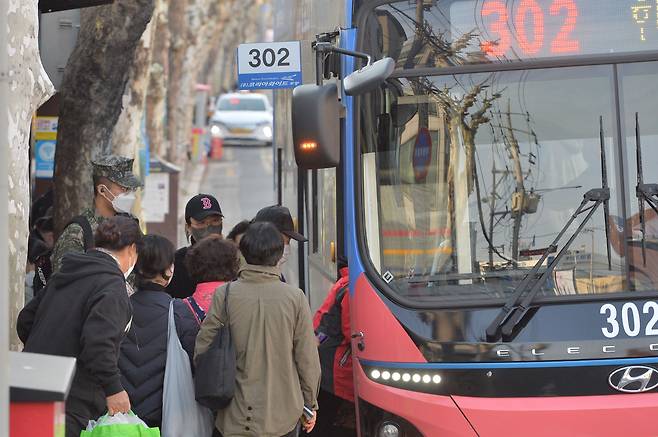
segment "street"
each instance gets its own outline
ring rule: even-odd
[[[201,192],[215,195],[219,201],[224,215],[224,234],[226,235],[235,224],[242,220],[253,218],[259,209],[275,203],[275,199],[272,152],[271,148],[263,147],[225,147],[222,159],[218,161],[210,161],[207,167],[206,173],[201,185]]]

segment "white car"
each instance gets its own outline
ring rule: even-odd
[[[213,137],[222,139],[225,145],[255,145],[268,146],[272,144],[273,130],[273,117],[272,108],[266,96],[259,94],[251,94],[233,93],[220,96],[217,102],[215,111],[210,123],[210,132]]]

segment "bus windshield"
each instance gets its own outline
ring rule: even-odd
[[[451,0],[439,2],[401,1],[382,5],[362,15],[361,48],[377,57],[390,56],[397,60],[397,70],[380,91],[359,98],[359,138],[364,205],[363,220],[369,257],[376,271],[400,297],[425,301],[501,300],[510,294],[537,263],[537,277],[548,270],[538,297],[545,297],[657,290],[658,281],[658,213],[637,185],[658,183],[658,168],[649,164],[658,160],[658,124],[652,119],[657,112],[658,62],[647,62],[658,47],[658,4],[638,9],[640,2],[611,0],[597,2],[540,0],[521,2]],[[564,240],[551,245],[590,189],[609,188],[610,200],[595,212],[567,248],[564,244],[580,225],[580,217],[566,230]],[[571,45],[556,45],[567,19]],[[562,248],[565,252],[554,270],[547,268]],[[589,32],[591,26],[605,26],[610,32]],[[594,55],[598,61],[586,63]],[[530,61],[532,69],[523,68]]]
[[[607,209],[599,208],[569,247],[553,273],[546,280],[541,293],[546,296],[656,290],[658,280],[658,216],[636,192],[637,169],[643,168],[644,183],[658,183],[658,170],[651,163],[658,159],[658,130],[651,117],[658,111],[658,104],[648,97],[658,91],[656,62],[613,66],[609,65],[442,76],[424,76],[391,80],[385,92],[361,99],[364,203],[380,205],[378,209],[363,207],[370,257],[381,275],[398,292],[408,298],[475,299],[502,298],[509,295],[545,252],[549,254],[537,273],[541,274],[580,222],[578,218],[555,249],[549,246],[590,190],[608,185],[611,194]],[[622,98],[620,111],[616,110],[615,89]],[[636,159],[638,147],[643,145],[641,162]],[[644,211],[644,234],[640,222],[640,210]]]

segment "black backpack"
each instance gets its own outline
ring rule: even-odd
[[[35,275],[33,285],[35,295],[45,287],[52,274],[52,264],[51,259],[52,253],[52,249],[40,253],[35,258],[33,262],[35,266]],[[73,218],[67,225],[65,228],[73,224],[79,225],[83,229],[84,250],[86,251],[94,247],[95,241],[91,225],[86,217],[81,215]]]
[[[234,396],[236,375],[236,355],[231,335],[228,306],[229,289],[231,283],[227,284],[223,310],[224,325],[220,327],[208,350],[198,356],[196,360],[195,381],[195,399],[202,405],[214,411],[226,408],[231,402]]]

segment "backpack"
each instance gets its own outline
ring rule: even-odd
[[[187,305],[191,312],[194,316],[197,323],[200,326],[205,318],[206,314],[204,310],[203,310],[192,296],[191,296],[184,299],[184,301]]]
[[[36,293],[44,288],[52,274],[52,263],[51,258],[53,250],[51,249],[40,254],[34,263],[35,265],[35,275],[33,283],[34,293]],[[86,251],[94,247],[95,241],[91,225],[85,216],[80,215],[80,216],[75,217],[66,225],[65,229],[72,224],[77,224],[83,229],[83,238],[84,250]]]
[[[315,332],[317,338],[319,342],[318,350],[322,373],[321,385],[322,389],[330,393],[335,394],[334,385],[334,366],[338,349],[345,339],[342,329],[342,303],[348,291],[348,286],[346,285],[337,292],[334,302],[327,312],[322,317]],[[344,366],[351,355],[351,347],[348,346],[339,360],[339,365]]]

